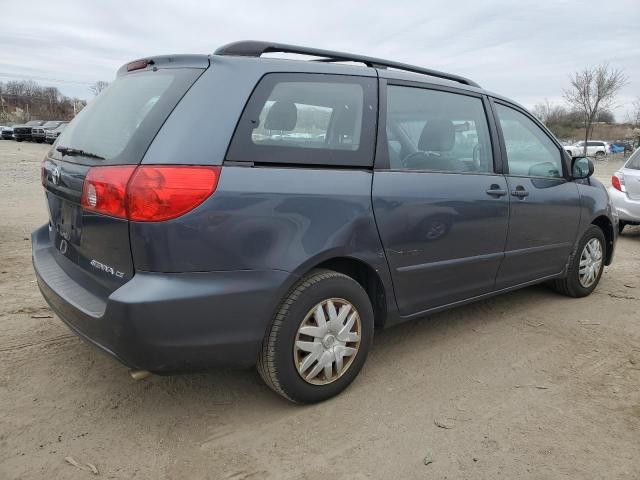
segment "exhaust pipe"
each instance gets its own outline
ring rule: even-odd
[[[144,370],[129,370],[129,374],[132,379],[137,381],[141,381],[151,376],[152,374],[151,372]]]

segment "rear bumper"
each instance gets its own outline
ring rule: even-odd
[[[611,187],[608,190],[612,203],[616,209],[619,219],[623,221],[634,222],[640,222],[640,200],[631,200],[626,193]]]
[[[33,263],[39,287],[45,299],[60,318],[78,335],[112,355],[131,368],[148,370],[157,373],[165,373],[200,370],[215,367],[247,367],[256,363],[264,334],[278,303],[293,280],[292,275],[282,271],[235,271],[174,274],[139,272],[128,282],[110,294],[101,296],[71,276],[61,267],[56,258],[59,254],[50,246],[47,225],[33,232]]]

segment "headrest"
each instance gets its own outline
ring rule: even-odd
[[[297,122],[297,108],[293,102],[277,101],[270,108],[266,118],[264,128],[269,130],[288,131],[294,130]]]
[[[444,119],[434,119],[428,121],[425,125],[421,134],[418,145],[418,149],[422,151],[430,151],[439,152],[448,151],[452,149],[455,143],[455,126],[450,120]]]

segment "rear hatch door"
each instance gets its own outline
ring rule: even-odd
[[[42,178],[49,215],[49,234],[56,261],[68,274],[88,287],[93,285],[100,290],[113,291],[132,277],[134,273],[129,237],[129,222],[124,218],[118,218],[84,210],[80,205],[84,180],[90,169],[104,166],[127,165],[138,165],[159,129],[180,100],[208,65],[208,57],[165,57],[144,61],[141,67],[131,72],[121,71],[117,79],[83,109],[61,134],[42,164]]]

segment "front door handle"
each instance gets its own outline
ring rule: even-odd
[[[506,190],[500,188],[500,186],[496,184],[492,184],[491,186],[486,192],[489,196],[499,197],[503,196],[507,194]]]
[[[525,190],[523,186],[519,185],[518,185],[515,190],[511,190],[511,195],[522,199],[523,198],[527,197],[529,194],[529,192]]]

